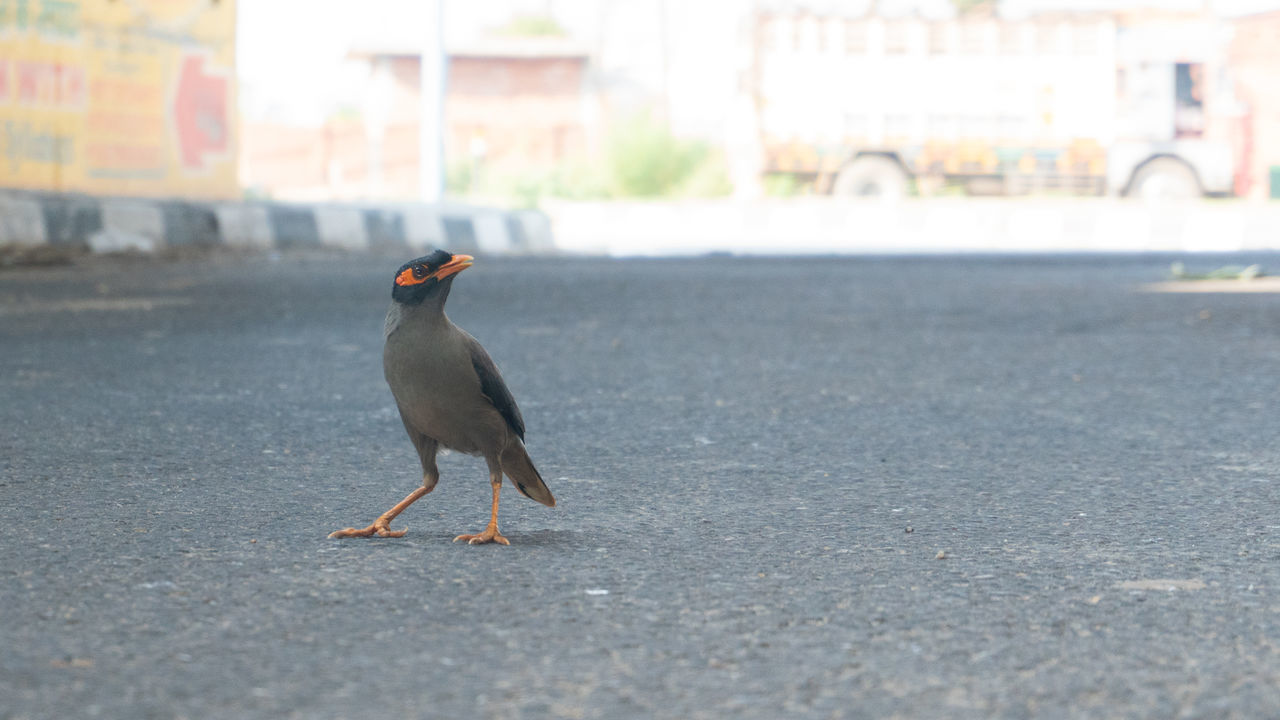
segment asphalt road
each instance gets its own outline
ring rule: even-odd
[[[1278,717],[1280,700],[1280,294],[1162,295],[1137,290],[1167,275],[1170,257],[597,260],[483,258],[455,282],[449,315],[483,342],[502,368],[528,423],[528,447],[560,504],[546,509],[505,488],[501,523],[511,547],[451,544],[452,536],[484,527],[490,493],[481,459],[444,457],[440,487],[393,524],[410,530],[403,539],[326,540],[332,529],[366,524],[418,484],[417,463],[380,374],[381,326],[398,257],[290,256],[155,261],[87,259],[73,267],[0,273],[0,718],[340,718]]]

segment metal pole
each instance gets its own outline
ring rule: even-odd
[[[420,60],[420,117],[419,138],[420,146],[419,169],[420,200],[434,204],[442,199],[444,187],[444,106],[446,86],[446,58],[443,39],[444,0],[423,0],[425,20],[422,30],[422,42]]]

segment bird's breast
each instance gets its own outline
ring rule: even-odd
[[[483,453],[494,436],[493,418],[497,413],[484,397],[465,345],[448,330],[425,332],[402,324],[388,334],[384,352],[384,373],[391,391],[407,424],[451,449],[468,453]]]

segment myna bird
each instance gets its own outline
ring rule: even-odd
[[[384,372],[407,433],[418,451],[423,473],[422,485],[364,529],[349,528],[332,533],[329,537],[403,536],[406,530],[392,531],[388,524],[408,506],[434,489],[439,477],[435,456],[441,447],[486,458],[492,490],[491,519],[483,532],[456,536],[473,544],[493,542],[511,544],[498,530],[499,497],[504,473],[522,494],[550,507],[556,501],[532,462],[523,443],[525,428],[522,416],[495,363],[475,338],[453,324],[443,312],[455,275],[473,264],[473,257],[439,250],[402,265],[395,276],[392,294],[393,301],[385,320]]]

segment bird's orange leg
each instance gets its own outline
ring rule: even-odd
[[[390,530],[389,523],[410,505],[431,491],[435,483],[431,483],[415,490],[399,503],[376,519],[372,525],[362,529],[348,528],[336,531],[330,534],[328,538],[367,537],[375,534],[381,537],[403,537],[408,528],[397,531]]]
[[[454,542],[464,540],[471,544],[480,544],[494,542],[504,545],[510,545],[509,541],[498,532],[498,521],[499,499],[502,482],[502,474],[500,470],[495,473],[491,471],[492,498],[491,519],[482,533],[460,535],[454,538]]]

